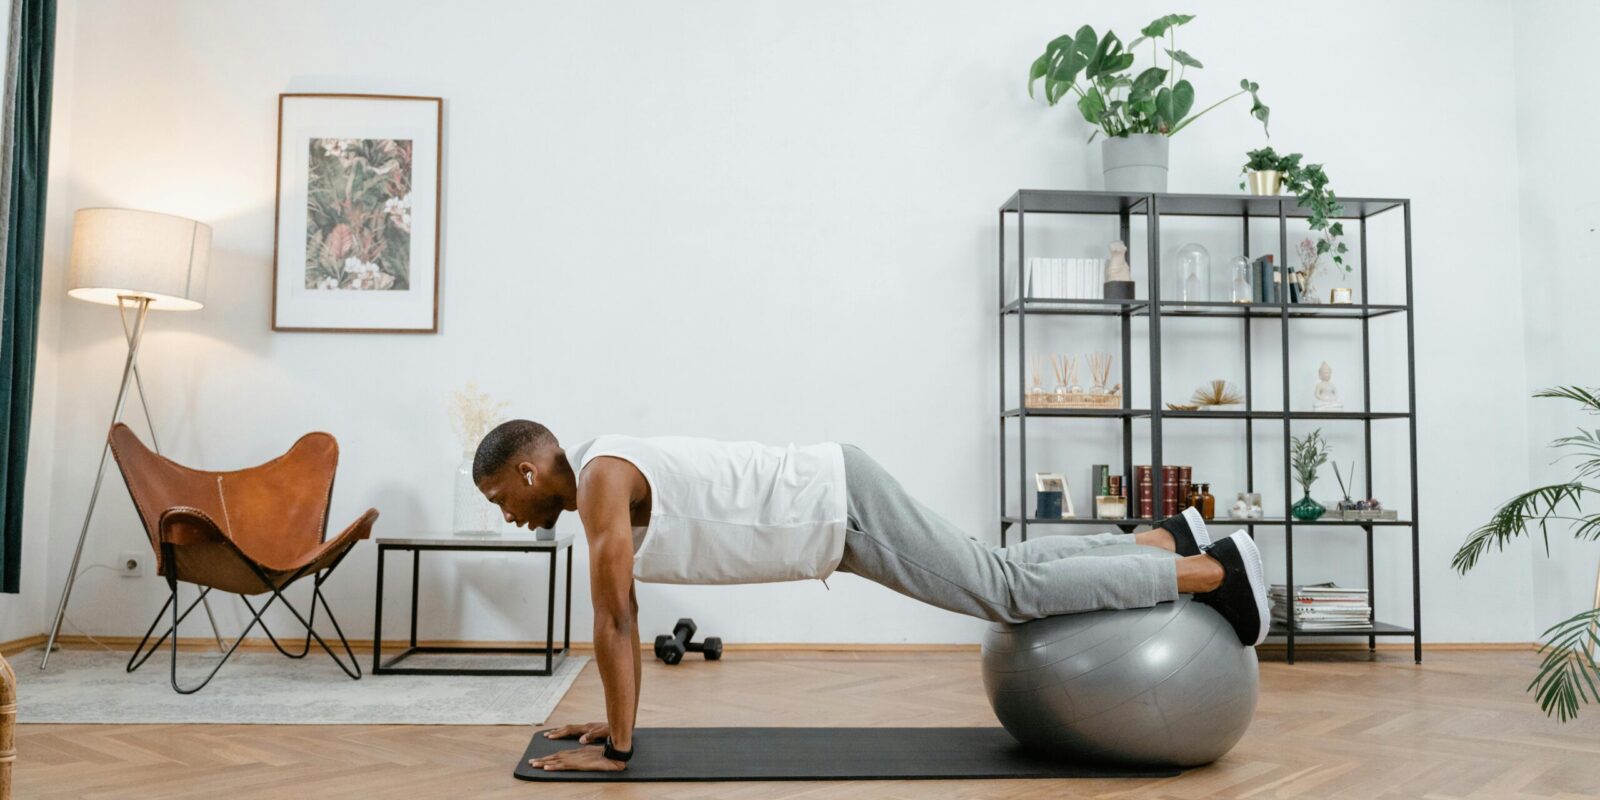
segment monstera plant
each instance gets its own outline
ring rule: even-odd
[[[1043,79],[1045,101],[1053,106],[1070,95],[1077,98],[1077,106],[1084,119],[1096,128],[1089,141],[1100,133],[1117,138],[1138,134],[1174,135],[1211,110],[1246,93],[1253,99],[1250,114],[1261,121],[1265,132],[1270,111],[1257,96],[1259,85],[1247,79],[1239,81],[1240,90],[1196,113],[1190,114],[1196,98],[1194,86],[1185,78],[1188,69],[1202,69],[1203,63],[1176,45],[1176,30],[1194,19],[1194,15],[1167,14],[1143,27],[1139,36],[1125,46],[1117,34],[1109,30],[1098,36],[1094,28],[1085,24],[1074,34],[1055,38],[1029,68],[1029,97],[1033,97],[1035,84]],[[1135,51],[1148,41],[1152,65],[1134,74]],[[1167,55],[1163,66],[1160,53]]]
[[[1578,540],[1600,540],[1600,512],[1585,512],[1584,503],[1600,494],[1600,487],[1586,483],[1600,476],[1600,429],[1579,429],[1575,434],[1555,440],[1551,446],[1579,462],[1570,481],[1532,489],[1517,495],[1501,505],[1488,522],[1472,532],[1453,558],[1452,567],[1465,576],[1488,549],[1503,550],[1511,540],[1537,529],[1548,555],[1551,526],[1566,526]],[[1540,669],[1528,687],[1546,714],[1566,721],[1576,717],[1580,705],[1600,701],[1600,669],[1595,656],[1600,647],[1600,608],[1589,608],[1551,626],[1542,635]],[[1600,390],[1571,387],[1552,388],[1536,393],[1536,397],[1575,400],[1588,414],[1600,413]]]

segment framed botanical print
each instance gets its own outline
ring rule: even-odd
[[[432,97],[338,94],[280,94],[279,112],[272,324],[275,331],[435,333],[438,329],[438,284],[441,181],[442,98]]]

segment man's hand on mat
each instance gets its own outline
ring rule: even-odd
[[[546,737],[552,739],[563,739],[577,737],[580,744],[601,743],[610,733],[609,724],[604,722],[588,723],[562,726],[545,732]]]
[[[530,766],[548,771],[566,770],[579,771],[623,771],[626,767],[626,763],[605,758],[603,746],[587,746],[557,752],[553,754],[529,760]]]

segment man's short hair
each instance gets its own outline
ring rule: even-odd
[[[543,425],[532,421],[518,419],[502,423],[486,434],[476,450],[472,473],[474,482],[480,482],[486,477],[500,470],[520,456],[531,455],[548,446],[558,446],[557,438]]]

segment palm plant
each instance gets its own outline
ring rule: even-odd
[[[1513,538],[1527,534],[1531,528],[1537,527],[1548,555],[1551,523],[1568,525],[1577,540],[1600,540],[1600,513],[1584,513],[1584,497],[1600,493],[1600,488],[1584,482],[1600,476],[1600,428],[1592,431],[1580,428],[1576,434],[1556,439],[1550,446],[1566,452],[1558,459],[1579,458],[1579,463],[1571,481],[1528,490],[1506,501],[1485,524],[1473,531],[1452,559],[1452,567],[1464,576],[1490,547],[1502,551]],[[1542,633],[1540,670],[1527,688],[1536,696],[1543,712],[1564,722],[1576,717],[1580,705],[1600,701],[1600,668],[1594,655],[1600,647],[1600,608],[1587,609],[1551,626]],[[1600,391],[1572,386],[1548,389],[1533,395],[1537,398],[1559,398],[1577,401],[1588,414],[1600,413]]]

